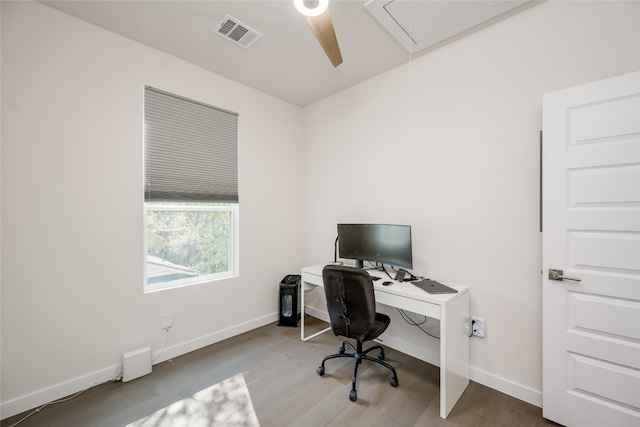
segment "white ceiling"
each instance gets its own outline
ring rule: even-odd
[[[42,0],[43,4],[226,77],[299,106],[305,106],[352,86],[409,61],[408,43],[402,44],[391,35],[365,7],[366,0],[330,0],[329,8],[344,61],[339,67],[333,67],[308,26],[304,17],[297,12],[291,0],[216,0],[212,1],[154,0],[74,0],[70,1]],[[429,16],[423,11],[425,25],[420,23],[420,16],[412,18],[411,28],[418,33],[426,31],[427,22],[439,22],[432,14],[441,9],[444,17],[450,21],[452,10],[461,12],[458,21],[467,21],[469,14],[477,13],[479,3],[519,3],[517,7],[498,17],[486,16],[488,20],[470,29],[459,27],[456,34],[443,41],[438,41],[410,54],[415,58],[478,29],[514,14],[535,3],[533,0],[521,7],[519,0],[381,0],[386,3],[405,3],[401,9],[404,14],[413,2],[419,10],[429,11]],[[263,35],[252,47],[245,49],[213,33],[216,26],[227,14]]]

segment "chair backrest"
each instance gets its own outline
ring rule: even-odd
[[[363,341],[376,320],[376,310],[373,283],[371,277],[367,272],[357,268],[347,266],[327,265],[323,270],[323,279],[328,311],[332,329],[335,335],[339,335]]]

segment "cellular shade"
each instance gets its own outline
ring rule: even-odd
[[[147,86],[145,90],[144,109],[145,181],[145,202],[238,202],[238,114],[194,101]]]

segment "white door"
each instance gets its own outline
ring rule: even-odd
[[[543,417],[567,426],[640,426],[640,73],[634,73],[545,95],[543,105]],[[562,270],[565,280],[550,280],[549,269]]]

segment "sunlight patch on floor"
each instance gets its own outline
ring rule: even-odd
[[[126,426],[128,427],[214,427],[218,426],[231,427],[239,426],[250,427],[259,427],[259,423],[253,407],[243,374],[240,373],[219,383],[198,392],[191,396],[176,402]]]

